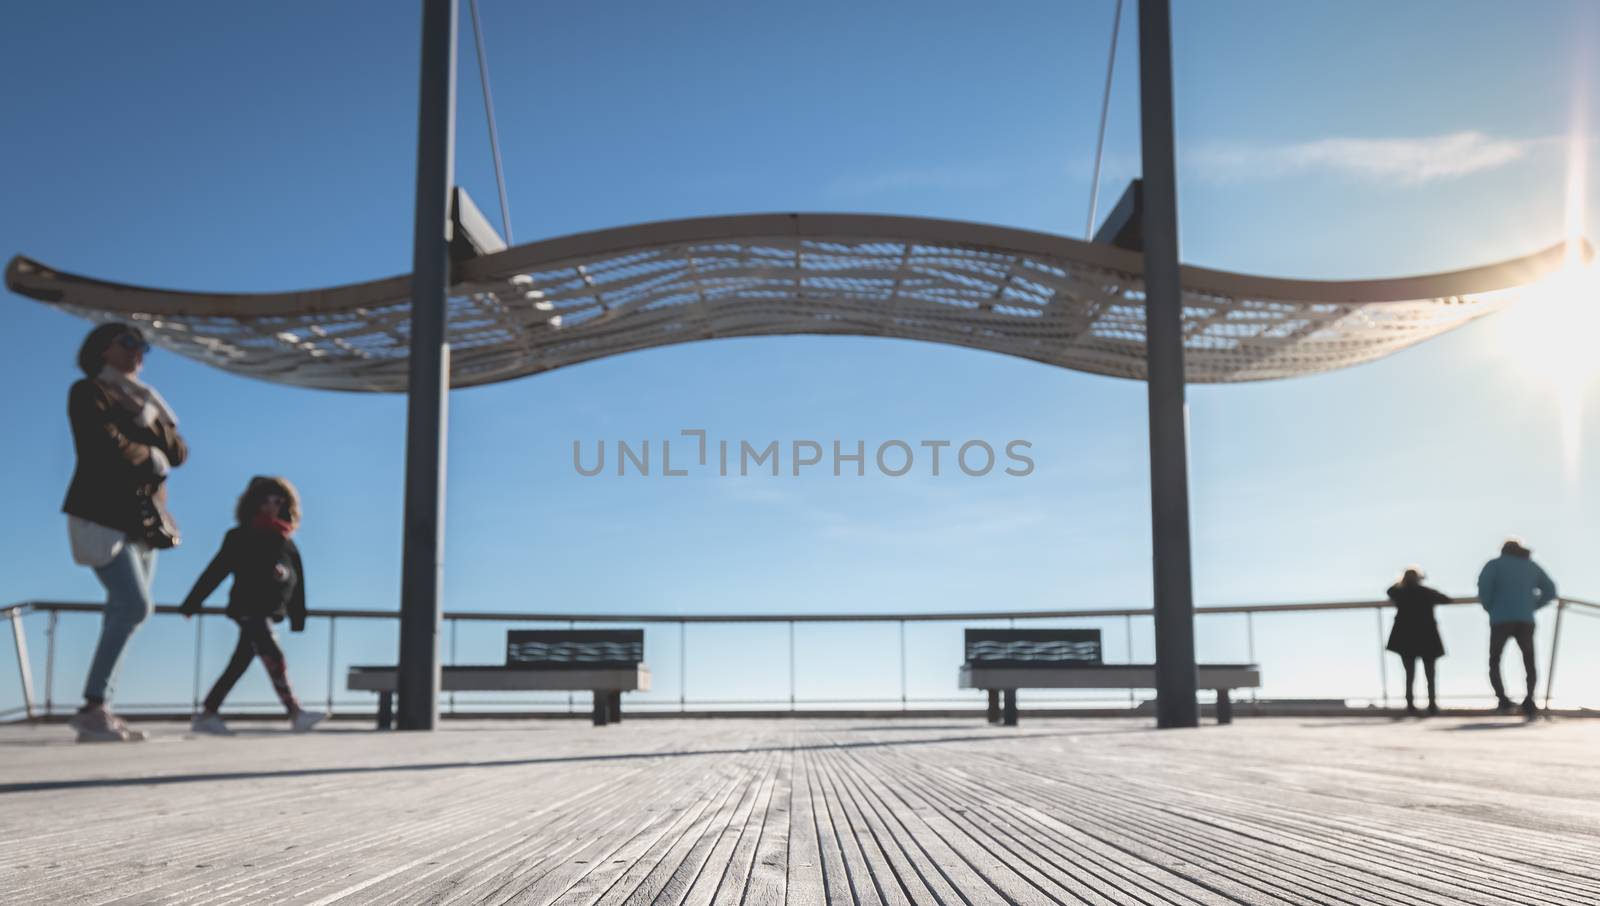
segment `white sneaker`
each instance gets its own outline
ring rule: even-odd
[[[292,717],[292,732],[301,733],[308,732],[329,716],[326,712],[311,710],[300,710]]]
[[[103,706],[88,708],[77,712],[68,720],[67,725],[76,732],[78,742],[117,742],[130,741],[125,731],[117,725],[116,719]]]
[[[136,742],[141,742],[148,739],[148,735],[145,731],[132,728],[126,721],[119,716],[108,712],[111,722],[123,735],[123,741]]]
[[[193,718],[191,722],[191,732],[201,734],[224,736],[230,736],[235,734],[216,713],[203,713]]]

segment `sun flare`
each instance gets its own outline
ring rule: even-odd
[[[1521,373],[1549,390],[1557,403],[1559,450],[1567,479],[1575,481],[1581,457],[1582,422],[1586,395],[1600,377],[1600,266],[1584,236],[1587,200],[1586,131],[1580,122],[1569,138],[1564,227],[1566,250],[1561,268],[1523,292],[1521,300],[1509,310],[1503,326],[1502,339]]]

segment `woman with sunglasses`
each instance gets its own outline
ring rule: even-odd
[[[133,633],[153,612],[151,593],[156,548],[176,544],[176,531],[164,509],[168,471],[182,464],[188,455],[172,409],[155,389],[137,378],[149,346],[139,329],[115,322],[94,327],[82,344],[76,360],[85,377],[72,385],[67,406],[76,452],[76,466],[62,509],[67,515],[72,554],[76,563],[92,568],[108,594],[101,632],[91,661],[82,707],[69,722],[81,742],[143,740],[143,732],[131,729],[106,706],[124,651]]]
[[[254,659],[259,657],[296,733],[309,731],[328,715],[321,711],[302,709],[292,690],[287,673],[286,660],[271,624],[288,619],[293,632],[303,631],[307,617],[303,566],[298,549],[291,537],[300,524],[301,512],[299,494],[287,478],[258,476],[251,479],[235,508],[236,527],[226,532],[219,551],[201,575],[179,609],[187,617],[200,613],[204,600],[229,576],[233,578],[225,614],[240,627],[239,639],[231,659],[204,701],[204,710],[193,718],[190,729],[199,734],[232,735],[219,713],[223,701]]]

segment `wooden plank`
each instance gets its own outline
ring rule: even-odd
[[[605,903],[667,902],[677,903],[704,865],[707,851],[730,821],[734,811],[750,794],[755,768],[745,767],[733,772],[734,781],[686,826],[682,834],[670,842],[652,867],[628,887],[616,886],[597,902]]]
[[[794,906],[821,906],[829,902],[829,892],[823,876],[823,868],[817,821],[813,809],[808,753],[792,751],[789,760],[792,774],[790,792],[789,823],[785,834],[788,853],[786,872],[785,902]]]
[[[252,732],[235,739],[185,739],[177,734],[140,746],[74,746],[55,728],[0,728],[0,901],[10,905],[291,903],[303,906],[654,903],[702,906],[818,906],[825,903],[1064,903],[1141,906],[1232,903],[1600,906],[1594,859],[1600,850],[1600,722],[1571,721],[1523,726],[1495,720],[1384,721],[1247,719],[1230,727],[1160,734],[1135,721],[1039,720],[1026,728],[953,727],[933,720],[640,721],[598,732],[580,723],[501,723],[422,734]]]
[[[894,867],[896,874],[903,880],[914,903],[932,902],[947,903],[961,902],[961,895],[950,882],[948,877],[931,858],[925,848],[919,845],[904,819],[881,794],[882,779],[849,758],[841,758],[852,769],[839,777],[855,800],[857,807],[872,827],[875,838]]]
[[[556,901],[561,904],[618,903],[646,901],[647,897],[641,892],[647,880],[664,866],[674,850],[699,823],[745,783],[743,777],[736,774],[723,777],[720,784],[700,784],[693,794],[692,802],[673,812],[671,821],[660,834],[646,844],[636,845],[621,863],[614,863],[576,885]]]
[[[852,877],[846,866],[839,833],[835,825],[834,812],[817,776],[816,752],[804,751],[801,756],[805,764],[806,792],[809,801],[808,810],[812,816],[813,824],[811,831],[815,836],[819,852],[825,903],[859,903]]]
[[[844,851],[846,859],[854,862],[856,885],[870,888],[877,900],[888,906],[909,906],[912,902],[913,891],[907,888],[906,881],[885,853],[878,835],[842,782],[836,752],[824,752],[819,755],[819,777],[825,785],[830,802],[834,803],[849,832],[845,839]],[[916,892],[926,894],[920,883]]]
[[[789,843],[793,797],[793,770],[794,756],[792,749],[784,754],[774,775],[760,834],[757,841],[753,860],[737,899],[729,899],[740,906],[784,906],[787,902]]]

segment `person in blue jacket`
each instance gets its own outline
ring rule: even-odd
[[[1511,713],[1515,706],[1506,694],[1500,671],[1501,656],[1508,640],[1515,640],[1523,658],[1527,693],[1521,705],[1522,714],[1531,717],[1535,712],[1534,694],[1537,680],[1534,649],[1535,612],[1557,597],[1555,585],[1546,572],[1531,559],[1531,551],[1518,540],[1512,538],[1504,543],[1499,557],[1488,562],[1480,573],[1478,584],[1480,602],[1490,619],[1489,677],[1501,713]]]

